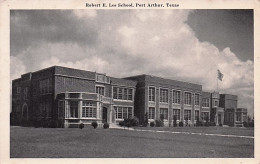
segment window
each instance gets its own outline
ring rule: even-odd
[[[149,87],[149,101],[155,102],[155,87]]]
[[[214,102],[214,106],[218,106],[218,101],[216,99]]]
[[[160,102],[167,103],[168,103],[168,89],[162,89],[161,87],[160,92]]]
[[[168,109],[166,108],[161,108],[160,111],[160,116],[164,118],[163,119],[169,120],[168,119]]]
[[[184,120],[191,120],[191,110],[184,110]]]
[[[82,104],[82,117],[89,118],[96,118],[96,104],[95,102],[83,101]]]
[[[208,121],[209,119],[209,112],[201,112],[201,117],[202,121]]]
[[[40,93],[43,95],[47,94],[52,93],[52,87],[53,89],[52,84],[52,79],[50,78],[42,80],[39,81],[40,90]]]
[[[110,84],[110,78],[107,76],[103,74],[96,74],[96,82],[98,82]]]
[[[70,116],[72,118],[78,118],[78,102],[76,101],[71,101],[69,102]]]
[[[153,107],[149,107],[148,118],[149,119],[155,119],[155,108]]]
[[[200,103],[199,98],[199,94],[195,94],[195,106],[199,106],[199,101]]]
[[[199,118],[199,110],[195,110],[195,120],[197,120],[198,122]]]
[[[132,111],[133,113],[132,107],[126,107],[116,106],[114,107],[115,111],[116,119],[119,119],[132,118],[133,114]]]
[[[173,109],[173,116],[177,117],[176,118],[176,120],[180,120],[180,109]]]
[[[203,98],[202,101],[202,107],[209,107],[209,100],[211,99],[207,98]]]
[[[16,89],[17,92],[16,93],[17,99],[20,99],[21,95],[21,87],[17,87],[17,91]]]
[[[25,87],[24,90],[24,100],[27,100],[28,98],[28,87]]]
[[[113,87],[113,97],[114,99],[123,100],[131,100],[132,102],[133,96],[133,89],[125,88],[117,87]]]
[[[173,90],[173,103],[178,104],[180,104],[180,93],[182,92],[175,90]]]
[[[185,92],[185,99],[184,104],[189,105],[191,105],[191,93],[187,92]]]
[[[236,121],[237,121],[241,122],[242,120],[242,113],[240,112],[236,112]]]
[[[96,86],[96,93],[97,93],[104,96],[105,95],[104,91],[104,87],[100,86]]]

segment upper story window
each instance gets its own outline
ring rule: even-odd
[[[160,88],[160,102],[167,103],[168,103],[168,89],[166,89]]]
[[[149,101],[155,102],[155,87],[149,87]]]
[[[199,106],[200,101],[199,100],[199,94],[195,94],[195,106]]]
[[[185,99],[184,104],[189,105],[191,105],[191,93],[189,92],[185,92]]]
[[[96,82],[98,82],[110,84],[110,77],[107,76],[103,74],[96,74]]]
[[[104,91],[106,89],[102,86],[96,86],[96,93],[97,93],[104,96],[105,95]]]
[[[47,78],[49,79],[40,80],[39,82],[40,90],[40,94],[43,94],[41,95],[52,93],[52,87],[53,89],[52,85],[53,87],[52,82],[52,78]]]
[[[16,90],[16,95],[17,99],[20,99],[21,91],[21,87],[17,87]]]
[[[207,98],[203,98],[202,101],[202,107],[209,107],[209,100],[211,99]]]
[[[173,103],[178,104],[180,104],[180,100],[181,96],[180,97],[181,92],[176,90],[173,90]]]
[[[218,104],[218,100],[214,100],[214,106],[218,106],[219,102]]]
[[[125,88],[117,87],[113,87],[113,99],[124,100],[131,100],[132,102],[133,98],[133,89],[131,88]]]
[[[28,98],[28,87],[25,87],[24,90],[24,100],[27,100]]]

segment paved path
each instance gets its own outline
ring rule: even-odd
[[[169,131],[165,131],[151,130],[137,129],[120,127],[118,126],[119,127],[114,127],[112,128],[118,129],[122,129],[134,131],[150,132],[163,133],[179,134],[183,134],[198,135],[213,136],[226,137],[241,138],[255,139],[254,138],[253,136],[247,136],[233,135],[219,134],[215,134],[201,133],[187,132],[183,132]]]

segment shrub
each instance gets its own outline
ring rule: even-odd
[[[84,124],[82,123],[80,123],[79,126],[80,129],[83,129],[84,128]]]
[[[147,127],[148,123],[148,113],[146,111],[144,118],[143,126],[146,127]]]
[[[161,120],[155,120],[155,126],[158,127],[163,127],[164,125],[163,121]]]
[[[119,124],[121,126],[125,126],[125,122],[124,121],[120,121]]]
[[[218,125],[222,127],[223,126],[221,123]]]
[[[108,123],[104,123],[103,128],[105,129],[109,128],[109,124]]]
[[[244,127],[248,127],[248,123],[245,121],[244,120],[243,125]]]
[[[91,125],[92,125],[94,129],[96,129],[98,125],[99,124],[95,121],[93,121]]]
[[[138,126],[139,124],[139,119],[136,117],[132,117],[134,118],[130,119],[131,120],[130,123],[131,121],[131,126]]]
[[[179,127],[183,127],[183,122],[179,122]]]
[[[155,123],[154,122],[150,122],[150,126],[153,127],[155,126]]]
[[[196,124],[196,126],[203,126],[203,123],[201,121],[197,121]]]
[[[209,126],[216,126],[216,123],[214,122],[209,122]]]

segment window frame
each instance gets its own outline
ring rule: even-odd
[[[148,107],[148,119],[150,120],[154,120],[155,118],[155,107]],[[150,112],[151,111],[153,112]]]
[[[149,86],[148,89],[148,101],[151,102],[156,102],[156,87],[154,86]],[[153,95],[150,95],[150,87],[152,89],[153,87],[154,91],[154,101],[151,97],[152,100],[150,100],[150,97]]]
[[[160,108],[160,116],[161,114],[165,115],[165,112],[162,113],[162,111],[166,111],[167,109],[167,119],[166,119],[164,115],[164,120],[168,120],[167,121],[169,120],[169,109],[167,108]]]
[[[81,118],[83,118],[96,119],[97,117],[97,106],[95,102],[91,101],[84,101],[86,100],[82,101],[81,114]],[[83,115],[84,113],[84,117]],[[84,104],[85,103],[87,104]],[[92,105],[89,105],[90,104]]]
[[[184,91],[184,105],[188,106],[192,106],[192,92],[188,91]],[[189,94],[190,94],[190,102],[189,100],[190,104],[186,104],[186,93]]]
[[[101,85],[96,85],[95,88],[95,93],[99,94],[103,96],[105,96],[105,86]],[[103,88],[103,94],[97,93],[99,90],[98,88]]]
[[[189,109],[184,109],[184,112],[183,111],[184,115],[184,121],[189,120],[187,121],[191,121],[191,111],[193,110]],[[185,113],[187,111],[189,111],[187,114],[188,119],[185,118],[186,114]],[[189,114],[190,114],[190,115],[189,116]]]
[[[177,121],[180,121],[181,119],[180,115],[181,117],[181,109],[175,108],[173,108],[173,115],[174,117],[176,115],[177,116],[176,118]],[[180,111],[178,112],[177,113],[179,114],[177,115],[176,114],[176,112],[175,111]]]
[[[182,90],[174,89],[172,91],[172,103],[175,104],[180,105],[182,100],[181,97],[182,97],[181,94],[182,96],[181,91]],[[175,101],[174,92],[179,92],[179,103],[176,103]]]
[[[200,93],[194,93],[194,106],[195,106],[199,107],[200,105]],[[198,104],[196,104],[197,100],[196,99],[196,94],[198,97]]]
[[[169,88],[165,88],[161,87],[159,89],[159,103],[161,103],[168,104],[169,102]],[[161,90],[166,90],[167,92],[167,102],[161,101],[163,98],[161,98]]]

